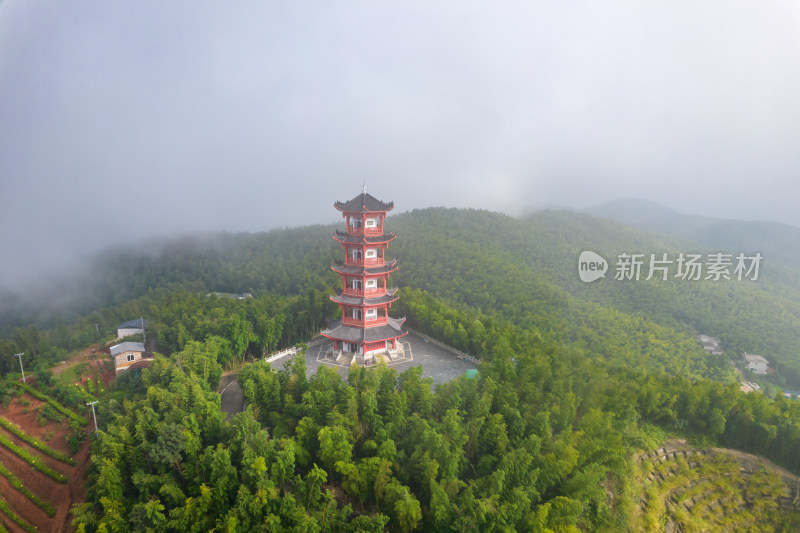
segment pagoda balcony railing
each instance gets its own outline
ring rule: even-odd
[[[374,288],[361,290],[362,289],[356,289],[345,287],[343,294],[348,296],[365,297],[372,297],[381,296],[387,293],[385,287]]]
[[[380,325],[384,325],[388,323],[387,316],[378,316],[377,318],[371,319],[357,319],[350,317],[346,317],[342,319],[342,324],[345,325],[360,327],[367,327]]]
[[[358,228],[351,226],[347,227],[347,232],[351,235],[375,236],[379,236],[383,235],[383,230],[382,226],[372,227]]]
[[[345,259],[345,265],[352,266],[384,266],[384,258],[380,257],[374,258],[369,258],[355,259],[349,256]]]

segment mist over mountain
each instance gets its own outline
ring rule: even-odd
[[[697,214],[684,214],[653,201],[631,198],[623,198],[581,210],[591,215],[619,221],[628,225],[660,233],[678,236],[705,246],[734,253],[741,252],[759,252],[764,256],[766,261],[778,261],[800,267],[800,227],[771,221],[754,221],[718,218]]]
[[[800,342],[795,333],[800,324],[800,269],[771,256],[771,248],[760,248],[765,256],[758,281],[689,281],[677,279],[645,281],[647,261],[640,281],[615,281],[613,267],[604,280],[591,284],[579,281],[577,259],[582,250],[594,250],[610,260],[619,252],[661,253],[729,251],[747,251],[744,240],[722,241],[710,232],[708,245],[676,235],[633,227],[614,220],[571,211],[539,211],[522,220],[486,210],[427,208],[388,217],[387,226],[399,236],[389,249],[401,260],[395,280],[398,285],[428,291],[441,298],[531,324],[528,313],[572,316],[575,311],[563,311],[578,305],[582,321],[595,320],[609,309],[692,334],[703,333],[723,338],[728,350],[762,354],[777,362],[784,378],[800,386]],[[35,300],[27,294],[5,297],[0,305],[0,323],[6,331],[32,323],[46,326],[55,320],[68,321],[92,310],[120,305],[154,291],[187,290],[193,292],[266,292],[289,296],[330,293],[336,282],[329,268],[339,249],[329,236],[339,225],[317,225],[258,233],[227,233],[160,241],[134,249],[117,248],[101,254],[81,276],[40,288]],[[741,222],[752,234],[781,244],[784,234],[770,235],[771,226]],[[583,305],[601,306],[594,311],[582,309]],[[557,328],[570,331],[566,322]]]

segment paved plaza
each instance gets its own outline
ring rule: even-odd
[[[423,366],[423,377],[432,377],[435,384],[448,382],[463,374],[468,370],[477,368],[477,365],[413,333],[399,339],[403,346],[403,355],[394,361],[386,360],[386,364],[400,373],[413,366]],[[309,377],[323,364],[336,369],[343,377],[347,376],[349,364],[343,363],[338,363],[328,354],[332,341],[324,341],[312,342],[305,354],[307,373]],[[282,369],[291,356],[271,362],[272,367],[276,369]]]

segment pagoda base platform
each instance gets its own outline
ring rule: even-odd
[[[341,367],[347,367],[354,365],[368,367],[383,363],[389,366],[414,361],[409,342],[396,341],[397,348],[392,350],[386,350],[364,354],[358,354],[350,352],[345,352],[341,350],[334,350],[334,345],[333,341],[327,342],[321,347],[316,358],[317,362],[330,366]]]

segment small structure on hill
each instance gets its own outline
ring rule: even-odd
[[[763,375],[767,374],[769,370],[769,363],[767,359],[760,355],[749,354],[745,353],[744,356],[744,361],[746,368],[750,370],[756,374]]]
[[[140,334],[144,335],[147,325],[147,321],[142,318],[132,320],[119,325],[117,331],[118,339],[134,335]]]
[[[115,345],[110,348],[110,352],[113,360],[117,376],[129,369],[136,363],[145,361],[149,363],[154,358],[144,350],[144,344],[140,342],[124,342],[119,344]]]
[[[348,358],[351,363],[369,364],[375,361],[375,355],[384,352],[391,354],[397,347],[399,338],[408,334],[402,328],[405,318],[392,318],[387,314],[391,304],[398,299],[397,288],[390,288],[388,284],[390,273],[397,269],[397,259],[387,260],[385,255],[390,241],[396,238],[395,233],[384,233],[384,222],[386,215],[394,206],[393,202],[385,203],[366,193],[365,188],[361,194],[346,202],[335,202],[334,207],[340,211],[346,223],[346,231],[336,231],[332,238],[340,243],[345,255],[344,260],[335,262],[331,267],[341,278],[342,286],[331,299],[339,305],[342,318],[331,322],[328,328],[320,333],[333,341],[333,350],[338,354],[336,359]]]
[[[723,352],[720,345],[720,339],[700,334],[696,338],[701,342],[702,348],[708,352],[713,355],[721,355]]]
[[[215,296],[219,298],[229,298],[239,300],[244,300],[248,299],[253,298],[253,294],[248,292],[240,293],[213,292],[209,292],[206,296]]]

